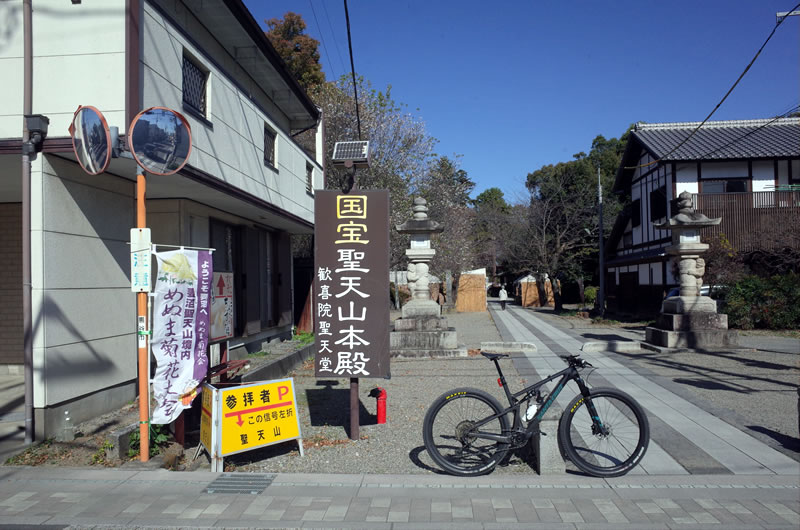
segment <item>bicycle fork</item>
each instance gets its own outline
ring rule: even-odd
[[[611,433],[609,430],[603,423],[591,397],[591,392],[584,382],[580,375],[576,375],[575,380],[581,392],[583,399],[576,404],[575,407],[580,406],[581,402],[585,401],[587,409],[592,421],[592,432],[594,435],[607,436]]]

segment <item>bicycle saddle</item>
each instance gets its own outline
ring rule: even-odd
[[[480,353],[485,357],[490,360],[493,360],[501,358],[509,357],[509,354],[488,353],[486,352],[481,351]]]

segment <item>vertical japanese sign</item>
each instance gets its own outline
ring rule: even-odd
[[[388,285],[389,255],[389,192],[385,190],[357,191],[345,194],[339,192],[318,190],[315,194],[315,329],[316,345],[315,376],[320,377],[385,377],[389,375],[389,289]]]
[[[150,229],[146,228],[135,228],[130,230],[131,260],[131,290],[134,292],[150,292],[151,288],[151,238]]]
[[[210,303],[213,269],[210,251],[178,250],[156,253],[158,270],[153,308],[153,333],[151,348],[157,364],[153,385],[153,392],[157,403],[151,418],[152,424],[165,424],[174,421],[183,409],[188,408],[197,393],[197,387],[207,373],[208,361],[206,352],[209,334]]]

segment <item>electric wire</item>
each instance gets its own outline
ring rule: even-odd
[[[327,10],[326,2],[322,2],[323,8],[332,37],[342,71],[345,72],[346,68],[343,60],[341,54],[338,44],[338,39],[336,38],[336,34],[333,28],[330,17]]]
[[[314,6],[312,0],[309,0],[309,2],[312,12],[314,18],[319,32],[320,40],[322,43],[329,65],[334,76],[334,78],[338,78],[334,70],[333,64],[331,60],[331,56],[327,50],[327,46],[324,39],[322,29],[319,23]]]
[[[358,135],[359,142],[361,139],[361,124],[360,119],[356,77],[355,72],[353,55],[350,23],[349,14],[347,3],[347,0],[344,0],[344,6],[346,19],[348,42],[350,62],[351,64],[351,69],[353,84],[354,96],[356,115]]]
[[[625,167],[624,169],[635,169],[647,167],[658,163],[668,156],[676,151],[693,137],[697,132],[712,116],[729,96],[752,66],[774,34],[778,28],[788,17],[783,17],[777,22],[769,35],[744,70],[737,79],[724,96],[714,108],[698,126],[682,141],[672,149],[661,157],[646,164]],[[800,6],[800,2],[789,11],[796,11]]]
[[[765,123],[758,127],[712,150],[707,152],[700,156],[700,159],[704,159],[715,153],[732,145],[754,134],[770,125],[780,119],[784,118],[797,111],[800,110],[800,105],[796,105],[796,106],[779,115],[775,116]]]

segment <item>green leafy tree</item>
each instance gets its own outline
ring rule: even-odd
[[[306,24],[300,15],[290,11],[285,14],[283,19],[275,18],[264,21],[269,29],[265,34],[271,43],[286,64],[290,72],[303,88],[307,90],[324,82],[325,78],[320,62],[319,41],[305,34]]]
[[[527,176],[526,186],[531,195],[529,203],[516,206],[510,220],[511,230],[507,239],[506,252],[510,263],[517,272],[533,272],[563,281],[574,280],[581,283],[586,271],[596,269],[598,252],[597,231],[600,223],[597,214],[597,172],[600,167],[600,180],[603,185],[604,225],[610,226],[620,209],[619,199],[610,193],[624,147],[624,141],[615,139],[608,140],[598,135],[593,142],[591,153],[577,153],[571,161],[541,167]],[[558,282],[553,282],[556,309],[560,311],[563,302]]]
[[[497,274],[497,266],[500,256],[500,246],[506,235],[509,227],[508,218],[511,209],[505,199],[502,190],[496,187],[486,189],[472,201],[476,218],[474,239],[482,262],[488,265],[493,279]]]

